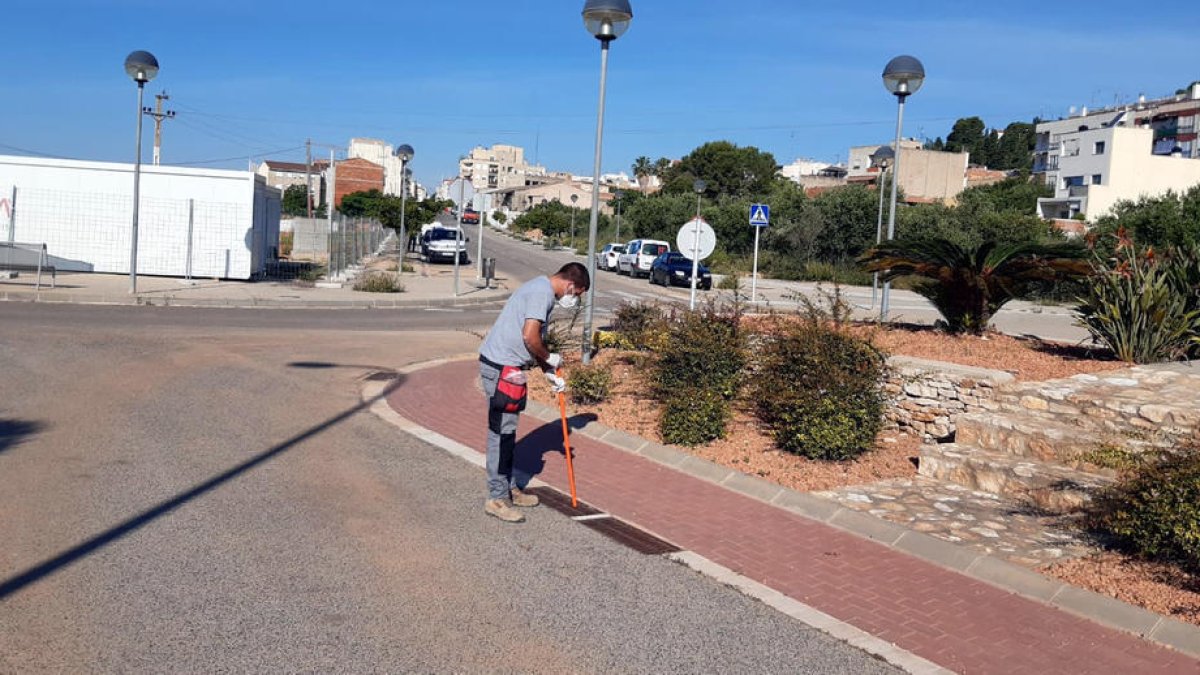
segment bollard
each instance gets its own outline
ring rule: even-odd
[[[482,273],[485,284],[485,289],[491,289],[491,280],[495,278],[495,269],[496,259],[492,257],[482,259]]]

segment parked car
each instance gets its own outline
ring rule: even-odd
[[[617,243],[607,243],[596,255],[596,265],[599,270],[616,271],[617,267],[617,258],[624,250],[624,245]]]
[[[469,260],[466,243],[470,240],[464,236],[462,231],[456,228],[435,227],[423,232],[421,239],[421,253],[422,259],[428,262],[435,262],[441,260],[453,261],[457,249],[460,264],[469,264]]]
[[[664,253],[670,252],[670,246],[667,242],[658,240],[648,240],[637,239],[626,243],[625,251],[618,256],[617,274],[627,274],[634,277],[643,276],[649,276],[652,263],[659,256]]]
[[[667,252],[656,258],[652,264],[649,276],[650,283],[666,286],[681,285],[691,287],[693,261],[679,252]],[[700,263],[697,268],[697,288],[704,290],[711,290],[712,280],[710,270]]]

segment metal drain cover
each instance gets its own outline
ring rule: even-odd
[[[577,507],[572,507],[569,496],[555,489],[547,487],[529,488],[529,492],[538,496],[542,505],[575,519],[579,523],[602,534],[616,542],[643,554],[656,555],[678,552],[680,548],[637,527],[611,516],[580,500]]]

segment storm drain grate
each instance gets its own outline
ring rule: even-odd
[[[601,511],[581,501],[578,502],[578,507],[572,507],[569,495],[549,487],[528,488],[528,492],[535,494],[539,497],[541,504],[570,517],[600,515]]]
[[[592,506],[580,501],[577,507],[571,507],[570,496],[551,488],[547,487],[529,488],[530,493],[536,494],[544,505],[575,520],[581,524],[635,551],[648,555],[659,555],[678,552],[680,548],[643,530],[600,511]]]
[[[368,381],[390,381],[397,378],[397,374],[393,372],[377,371],[366,376],[364,379]]]

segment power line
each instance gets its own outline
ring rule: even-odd
[[[22,153],[27,155],[44,157],[58,159],[71,159],[71,158],[59,155],[31,150],[2,143],[0,143],[0,148],[2,148]]]
[[[170,164],[173,166],[189,166],[196,165],[213,164],[245,159],[249,157],[264,157],[302,150],[306,146],[302,146],[272,150],[264,152],[252,153],[245,153],[230,157],[181,162]]]

